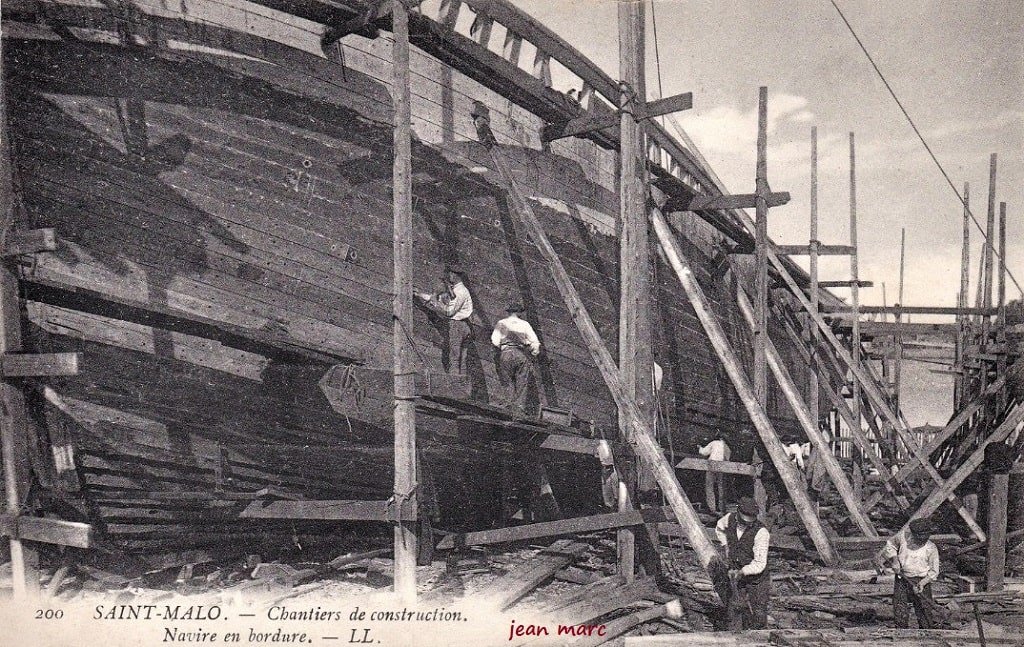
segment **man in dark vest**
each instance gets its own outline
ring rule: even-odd
[[[758,520],[759,511],[756,502],[750,497],[744,497],[739,501],[737,511],[721,518],[716,525],[716,535],[726,551],[730,589],[726,597],[727,629],[731,631],[741,630],[762,629],[767,627],[767,612],[770,593],[770,575],[767,565],[767,559],[770,536],[768,531]]]

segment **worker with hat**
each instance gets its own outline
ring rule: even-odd
[[[470,318],[474,311],[472,298],[463,281],[464,270],[458,265],[453,263],[446,266],[444,277],[445,289],[437,293],[417,292],[417,296],[424,308],[448,321],[448,352],[443,359],[447,371],[454,369],[461,373],[464,368],[464,360],[467,344],[471,341],[472,333]]]
[[[758,504],[750,497],[742,497],[738,503],[736,512],[727,514],[718,521],[715,528],[716,536],[725,549],[730,588],[725,600],[727,619],[727,629],[731,631],[761,629],[767,627],[767,612],[770,595],[771,578],[767,563],[770,533],[760,522]]]
[[[498,321],[493,330],[491,338],[492,345],[501,351],[498,366],[499,376],[507,389],[506,406],[520,414],[525,415],[528,390],[533,373],[533,364],[540,351],[540,342],[532,326],[519,316],[526,310],[521,302],[513,298],[507,309],[508,316]]]
[[[938,549],[930,539],[932,528],[929,519],[915,519],[909,522],[909,527],[888,540],[876,559],[876,567],[880,570],[888,564],[892,567],[895,574],[893,602],[895,624],[896,628],[909,628],[910,605],[914,608],[920,630],[935,628],[936,620],[936,607],[932,595],[931,583],[938,578],[940,566]]]

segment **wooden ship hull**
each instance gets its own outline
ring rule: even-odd
[[[81,353],[77,375],[27,380],[31,462],[20,476],[36,485],[30,493],[43,512],[92,523],[100,546],[126,555],[211,548],[297,533],[295,522],[238,518],[246,499],[261,491],[292,498],[383,500],[392,494],[390,372],[392,346],[390,33],[347,35],[323,52],[324,26],[356,18],[365,7],[355,2],[61,2],[4,3],[3,76],[18,228],[54,228],[58,249],[23,257],[19,264],[27,351]],[[541,50],[533,73],[501,43],[459,34],[458,2],[413,14],[414,256],[418,289],[437,289],[446,262],[460,262],[477,309],[464,379],[452,377],[448,326],[418,310],[411,334],[423,375],[437,376],[425,389],[444,396],[417,420],[421,459],[439,527],[468,529],[501,524],[479,494],[495,492],[501,471],[547,435],[502,424],[501,386],[488,336],[510,298],[522,299],[546,351],[537,369],[539,402],[594,423],[560,428],[561,434],[616,436],[616,407],[536,249],[510,216],[506,185],[477,141],[470,115],[475,100],[487,105],[500,146],[613,353],[619,336],[616,151],[606,132],[542,144],[543,127],[604,105],[594,92],[581,105],[550,87],[549,60]],[[750,456],[749,419],[681,289],[662,259],[654,264],[653,334],[664,376],[662,442],[686,454],[721,429],[741,460]],[[751,336],[736,305],[736,275],[750,258],[731,254],[750,242],[732,220],[679,212],[669,215],[700,282],[748,369],[752,366]],[[585,453],[546,452],[550,479],[566,515],[600,507],[599,464]],[[655,145],[651,160],[662,189],[676,198],[716,190],[695,161],[683,169]],[[786,404],[773,386],[768,410],[781,435],[800,433]],[[805,373],[792,346],[776,338],[798,382]]]

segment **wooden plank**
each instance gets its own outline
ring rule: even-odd
[[[583,438],[578,436],[571,436],[559,434],[550,434],[541,444],[541,448],[556,451],[568,452],[596,456],[599,440]]]
[[[3,513],[0,517],[0,536],[4,536],[29,541],[53,544],[78,548],[93,548],[93,530],[91,524],[42,517],[24,516],[15,516]]]
[[[975,315],[992,316],[998,314],[998,310],[990,307],[974,308],[949,307],[937,306],[862,306],[859,311],[862,314],[895,314],[899,312],[904,314],[967,315]],[[854,312],[849,306],[823,306],[821,311],[831,314],[845,314]]]
[[[773,462],[823,561],[829,565],[837,563],[838,557],[823,529],[808,495],[803,477],[787,456],[772,423],[759,403],[750,385],[744,368],[737,357],[719,323],[710,310],[702,288],[696,281],[693,272],[659,209],[652,208],[650,214],[659,243],[685,292],[740,398]]]
[[[561,540],[537,555],[533,559],[518,566],[504,576],[497,579],[475,594],[482,599],[492,600],[501,611],[508,609],[560,570],[574,561],[576,557],[586,550],[586,545]]]
[[[402,599],[415,602],[416,591],[417,535],[414,521],[417,508],[415,375],[417,367],[413,334],[413,233],[411,139],[411,115],[408,11],[401,0],[392,0],[392,29],[394,34],[392,94],[394,103],[393,159],[393,221],[394,297],[393,301],[394,395],[394,497],[403,513],[407,502],[414,513],[394,524],[394,590]]]
[[[710,472],[738,474],[753,477],[758,475],[758,470],[751,464],[729,461],[712,461],[704,458],[690,457],[686,457],[676,464],[675,468]]]
[[[57,250],[56,234],[52,227],[32,230],[19,230],[13,231],[8,234],[3,246],[3,256],[14,256],[42,252],[53,251]]]
[[[603,632],[597,632],[566,644],[576,647],[597,647],[622,635],[642,624],[663,617],[682,617],[682,606],[678,600],[673,600],[664,604],[656,605],[650,608],[634,612],[622,617],[617,618],[604,625]]]
[[[391,521],[399,518],[414,521],[417,515],[416,506],[407,501],[403,503],[400,513],[395,504],[389,501],[335,500],[276,500],[270,501],[254,500],[239,514],[239,518],[252,519],[273,519],[353,521]]]
[[[636,403],[629,395],[619,375],[617,364],[606,347],[598,330],[581,300],[556,251],[547,237],[530,204],[518,187],[503,155],[494,145],[495,141],[489,127],[489,119],[482,113],[476,120],[480,141],[490,147],[491,157],[501,176],[508,182],[512,204],[511,213],[515,215],[547,262],[550,271],[571,315],[618,406],[629,413],[634,429],[628,440],[635,450],[653,472],[678,521],[688,531],[688,536],[702,566],[714,578],[721,578],[724,565],[718,552],[703,533],[703,527],[692,505],[686,496],[653,433]],[[478,103],[478,110],[486,114],[486,107]]]
[[[990,474],[989,502],[988,545],[986,568],[986,591],[993,592],[1003,590],[1006,567],[1007,504],[1008,498],[1009,474]]]
[[[855,253],[854,247],[847,245],[823,245],[819,243],[817,245],[813,244],[807,245],[776,245],[777,253],[788,255],[808,255],[812,254],[812,248],[816,249],[819,256],[828,256],[849,255]]]
[[[681,204],[672,204],[673,210],[684,211],[700,211],[754,208],[756,205],[758,194],[735,194],[715,196],[703,194],[697,194]],[[768,207],[782,206],[789,202],[791,195],[787,192],[772,192],[767,195],[766,202]]]
[[[858,287],[873,287],[874,283],[872,281],[858,280],[830,280],[828,281],[819,281],[819,287],[826,288],[833,288],[846,287],[851,288],[855,285]]]
[[[75,352],[64,352],[62,353],[10,353],[3,355],[0,359],[0,371],[5,377],[77,376],[79,370],[78,366],[81,353]]]
[[[436,547],[441,550],[450,549],[458,545],[471,546],[514,542],[523,540],[591,532],[599,530],[634,526],[646,523],[657,523],[668,518],[669,510],[658,507],[639,510],[632,510],[523,525],[505,528],[448,535]]]

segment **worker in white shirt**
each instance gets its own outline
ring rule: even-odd
[[[791,461],[796,463],[797,467],[803,472],[805,468],[805,459],[809,458],[810,454],[810,443],[802,443],[792,442],[784,447],[787,456]]]
[[[936,627],[936,606],[932,596],[931,583],[938,579],[940,566],[938,549],[930,539],[931,523],[926,519],[913,519],[908,528],[888,540],[876,559],[876,567],[880,570],[888,564],[893,568],[895,575],[893,602],[895,624],[896,628],[909,628],[910,605],[914,608],[920,629],[931,629]]]
[[[498,367],[499,375],[507,388],[506,406],[519,414],[526,415],[526,402],[529,386],[534,373],[533,368],[534,360],[540,353],[540,342],[532,326],[519,316],[526,310],[520,302],[512,301],[507,308],[508,316],[497,322],[491,336],[492,345],[500,350],[500,357]]]
[[[425,308],[448,321],[448,349],[442,360],[446,370],[450,371],[454,369],[460,373],[464,371],[464,360],[468,346],[472,339],[472,331],[469,319],[473,313],[473,303],[472,298],[463,281],[463,271],[460,266],[452,264],[446,267],[444,280],[446,289],[434,294],[423,292],[415,294]]]
[[[717,523],[715,529],[716,536],[726,551],[730,589],[726,601],[727,629],[731,631],[761,629],[766,628],[771,581],[767,561],[771,533],[758,521],[759,509],[752,497],[744,497],[739,500],[737,512],[725,515]]]
[[[712,512],[724,512],[727,504],[725,486],[725,473],[714,471],[708,469],[706,473],[706,502]],[[731,456],[731,450],[720,433],[716,439],[704,446],[699,448],[699,454],[711,461],[728,461]]]

